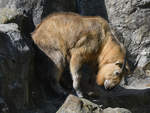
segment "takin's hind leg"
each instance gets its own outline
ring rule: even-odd
[[[53,50],[53,52],[52,50],[50,54],[47,55],[50,57],[54,64],[53,65],[50,70],[50,72],[49,72],[51,76],[50,81],[51,87],[57,94],[62,95],[62,94],[65,95],[67,94],[65,90],[61,87],[60,82],[61,77],[65,66],[65,59],[61,52],[59,51]]]
[[[80,72],[84,59],[83,58],[80,54],[73,54],[71,58],[70,65],[70,70],[72,75],[73,83],[73,88],[75,89],[76,93],[79,97],[83,97],[83,92],[81,90],[81,85],[80,87],[81,83],[80,85],[81,81],[81,78],[82,76]]]

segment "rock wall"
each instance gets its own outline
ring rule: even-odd
[[[11,112],[16,112],[16,109],[20,109],[24,108],[25,105],[28,105],[30,100],[29,101],[30,96],[28,92],[30,91],[29,87],[33,73],[33,55],[30,48],[26,42],[25,40],[26,36],[22,35],[18,28],[18,25],[16,24],[10,23],[12,24],[0,24],[0,87],[0,96],[4,97],[4,99],[6,102],[5,104],[10,107],[7,110]],[[5,110],[5,108],[1,108],[4,110]]]
[[[58,105],[63,101],[58,102],[58,101],[54,102],[46,103],[48,94],[45,94],[43,83],[45,82],[38,79],[38,75],[42,76],[47,74],[49,64],[47,63],[49,62],[46,56],[38,50],[34,48],[36,48],[33,43],[31,39],[30,33],[34,30],[35,26],[40,23],[41,19],[50,13],[54,12],[63,11],[76,11],[76,1],[65,0],[65,1],[60,0],[54,1],[56,0],[31,0],[30,2],[27,0],[0,0],[0,113],[26,113],[33,112],[31,113],[40,112],[56,112],[57,108],[54,104]],[[41,108],[36,106],[40,106],[41,105],[46,105]],[[32,110],[28,110],[29,107]],[[33,108],[37,108],[34,110]]]

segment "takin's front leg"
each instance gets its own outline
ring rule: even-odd
[[[70,70],[72,75],[73,83],[73,88],[75,89],[76,93],[78,96],[79,97],[83,97],[83,94],[81,90],[80,84],[82,75],[81,76],[80,70],[82,66],[84,60],[82,56],[79,54],[73,54],[70,61]]]
[[[59,95],[65,95],[68,93],[63,89],[65,88],[62,88],[61,84],[60,86],[60,81],[62,74],[62,70],[59,68],[55,67],[54,66],[52,70],[51,68],[52,72],[51,70],[52,74],[50,82],[51,86],[51,87],[55,92],[56,93]]]
[[[60,84],[60,80],[65,66],[65,59],[61,52],[60,51],[52,50],[48,53],[49,58],[52,60],[53,64],[52,66],[51,64],[51,69],[49,71],[51,72],[49,72],[51,75],[50,83],[52,88],[57,94],[62,95],[62,94],[65,95],[67,94],[65,90],[64,90]]]

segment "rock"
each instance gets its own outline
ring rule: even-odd
[[[103,109],[102,110],[101,105],[98,105],[93,103],[88,100],[83,98],[79,98],[75,96],[71,95],[69,95],[64,103],[61,107],[57,112],[58,113],[132,113],[128,110],[123,108],[109,108]]]
[[[6,33],[10,31],[13,31],[20,32],[18,28],[18,25],[14,23],[9,23],[11,24],[0,24],[0,31],[4,33]]]
[[[33,31],[34,27],[34,26],[31,20],[26,16],[20,13],[16,9],[10,8],[0,8],[0,24],[15,23],[18,25],[18,29],[26,35],[28,35],[29,38],[29,33]]]
[[[15,21],[17,17],[17,15],[18,15],[16,10],[9,9],[7,8],[0,8],[0,24],[8,23],[10,21],[14,19]]]
[[[5,0],[4,2],[4,0],[0,0],[0,8],[2,8],[6,7],[6,4],[8,4],[9,0]]]
[[[69,95],[64,103],[61,107],[57,112],[58,113],[102,113],[102,111],[101,107],[85,99],[81,99],[75,96],[71,95]]]
[[[70,11],[75,12],[76,10],[76,1],[74,0],[62,0],[64,1],[60,0],[50,0],[52,1],[46,0],[31,0],[29,3],[28,0],[5,0],[7,1],[0,0],[0,3],[3,5],[0,5],[0,8],[7,8],[11,9],[16,10],[20,13],[18,14],[23,14],[23,15],[28,17],[30,21],[31,20],[32,20],[34,24],[35,25],[39,24],[42,18],[48,15],[49,13],[61,11]]]
[[[140,1],[135,0],[129,1],[131,0],[109,0],[105,0],[108,16],[113,29],[116,31],[120,38],[124,43],[129,53],[128,56],[129,56],[129,60],[131,63],[135,63],[139,59],[137,66],[143,68],[149,61],[150,63],[150,43],[150,20],[150,0],[138,0]]]
[[[25,106],[30,104],[30,99],[31,91],[30,87],[33,74],[33,54],[30,47],[26,41],[26,37],[18,30],[18,26],[15,24],[0,24],[0,94],[4,99],[6,103],[8,106],[9,111],[12,113],[16,112],[17,113],[17,111],[24,108]]]
[[[103,113],[132,113],[128,110],[123,108],[109,108],[111,107],[104,109]]]

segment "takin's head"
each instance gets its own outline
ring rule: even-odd
[[[129,73],[129,67],[127,63],[126,65],[126,60],[123,62],[117,61],[114,63],[105,64],[103,67],[102,66],[98,72],[96,81],[98,85],[106,87],[104,88],[106,89],[110,89],[114,87],[119,84],[123,77],[124,76]]]

